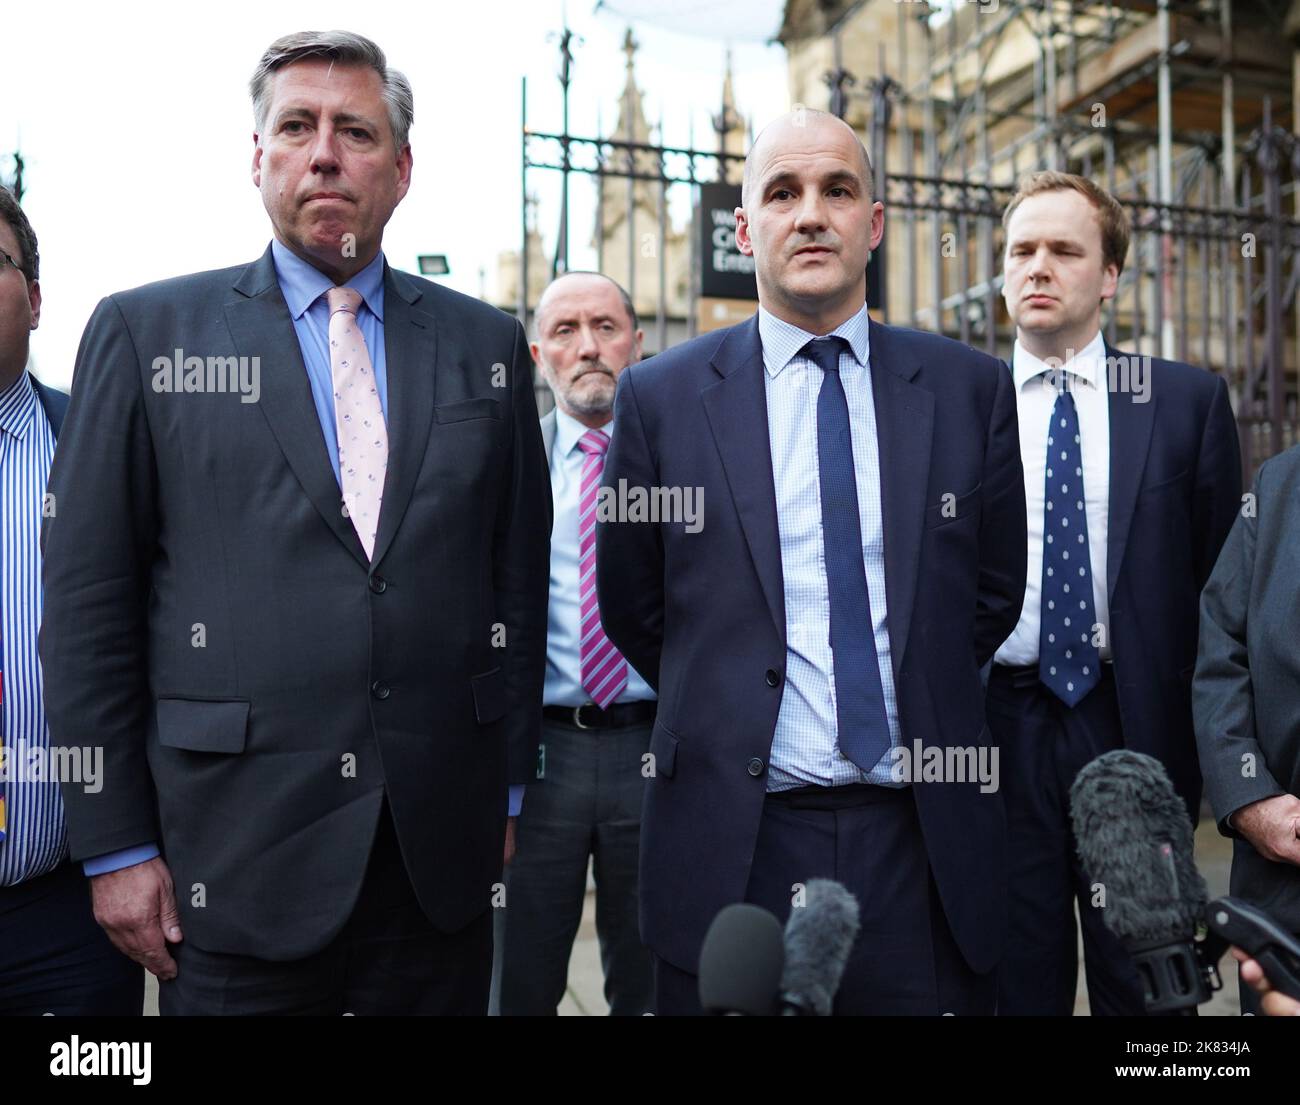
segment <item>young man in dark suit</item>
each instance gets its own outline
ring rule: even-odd
[[[1111,348],[1101,336],[1101,309],[1115,294],[1130,240],[1127,215],[1112,196],[1084,177],[1047,171],[1028,178],[1005,212],[1004,298],[1018,333],[1011,366],[1018,408],[1028,526],[1028,568],[1021,620],[996,655],[988,687],[988,724],[1001,745],[1009,828],[1010,932],[999,988],[999,1013],[1070,1015],[1077,977],[1075,902],[1081,917],[1092,1014],[1137,1015],[1144,1011],[1141,985],[1129,958],[1104,925],[1105,887],[1094,886],[1078,862],[1069,822],[1068,791],[1080,767],[1108,750],[1126,748],[1152,755],[1163,763],[1195,823],[1201,790],[1191,713],[1190,685],[1196,657],[1198,599],[1239,506],[1240,464],[1236,428],[1224,381],[1207,370]]]
[[[614,643],[660,695],[642,829],[641,928],[656,959],[656,1004],[660,1014],[698,1011],[696,975],[704,933],[720,908],[748,900],[786,919],[812,877],[837,878],[859,899],[862,925],[834,1006],[838,1013],[991,1013],[1004,935],[1004,819],[979,672],[1019,616],[1024,580],[1024,501],[1010,376],[1001,362],[941,337],[878,325],[867,316],[865,272],[885,228],[866,153],[854,132],[832,115],[800,109],[765,128],[748,155],[737,227],[739,248],[755,258],[760,308],[754,320],[685,343],[623,373],[604,485],[629,503],[637,487],[662,503],[693,501],[703,509],[695,519],[612,509],[598,524],[598,587],[604,625]]]

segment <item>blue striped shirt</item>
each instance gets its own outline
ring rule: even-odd
[[[837,742],[836,691],[829,629],[830,603],[823,545],[817,429],[817,399],[824,375],[821,369],[798,351],[815,336],[760,308],[758,325],[763,352],[769,436],[774,476],[787,627],[786,678],[770,755],[768,790],[775,791],[806,785],[839,785],[862,782],[898,787],[889,775],[896,760],[887,752],[869,774],[842,755]],[[891,748],[901,741],[888,631],[878,439],[869,358],[869,319],[865,306],[831,333],[846,338],[851,350],[841,352],[839,369],[848,405],[865,569]]]
[[[50,745],[44,710],[38,645],[42,600],[39,540],[44,496],[55,444],[54,433],[26,371],[0,395],[0,647],[0,669],[3,673],[3,699],[0,735],[5,748],[6,835],[0,846],[0,886],[9,886],[52,871],[68,854],[63,805],[58,783],[35,771],[19,769],[15,752],[30,764],[34,755],[44,757]]]

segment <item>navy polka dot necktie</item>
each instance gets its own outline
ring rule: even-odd
[[[1041,682],[1067,705],[1074,707],[1097,683],[1100,676],[1100,656],[1092,637],[1095,619],[1078,415],[1071,392],[1062,390],[1056,400],[1048,429],[1043,538],[1043,567],[1040,616],[1039,674]]]

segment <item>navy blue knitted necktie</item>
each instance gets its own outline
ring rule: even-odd
[[[1039,654],[1039,679],[1067,705],[1073,707],[1097,684],[1100,676],[1100,656],[1091,638],[1095,619],[1083,477],[1080,429],[1074,399],[1068,390],[1061,390],[1048,423]]]
[[[839,356],[849,345],[842,337],[834,336],[810,340],[800,352],[819,366],[825,375],[817,399],[817,431],[823,538],[830,607],[830,634],[836,695],[838,742],[842,754],[865,771],[872,770],[889,749],[890,739],[865,571],[848,404],[839,372]]]

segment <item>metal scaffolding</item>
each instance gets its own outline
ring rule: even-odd
[[[1247,470],[1296,441],[1296,351],[1299,346],[1300,148],[1291,132],[1293,51],[1284,32],[1285,7],[1265,0],[1152,0],[1120,4],[1048,0],[940,4],[861,0],[831,12],[825,24],[801,36],[788,8],[782,39],[791,50],[810,39],[830,38],[829,108],[854,123],[863,119],[885,209],[889,281],[883,314],[1006,354],[1014,335],[1000,298],[1000,213],[1023,173],[1050,168],[1082,173],[1104,183],[1130,212],[1134,229],[1131,252],[1107,324],[1108,339],[1134,352],[1197,362],[1226,376],[1237,409]],[[894,72],[887,72],[885,43],[853,47],[856,20],[895,18]]]

